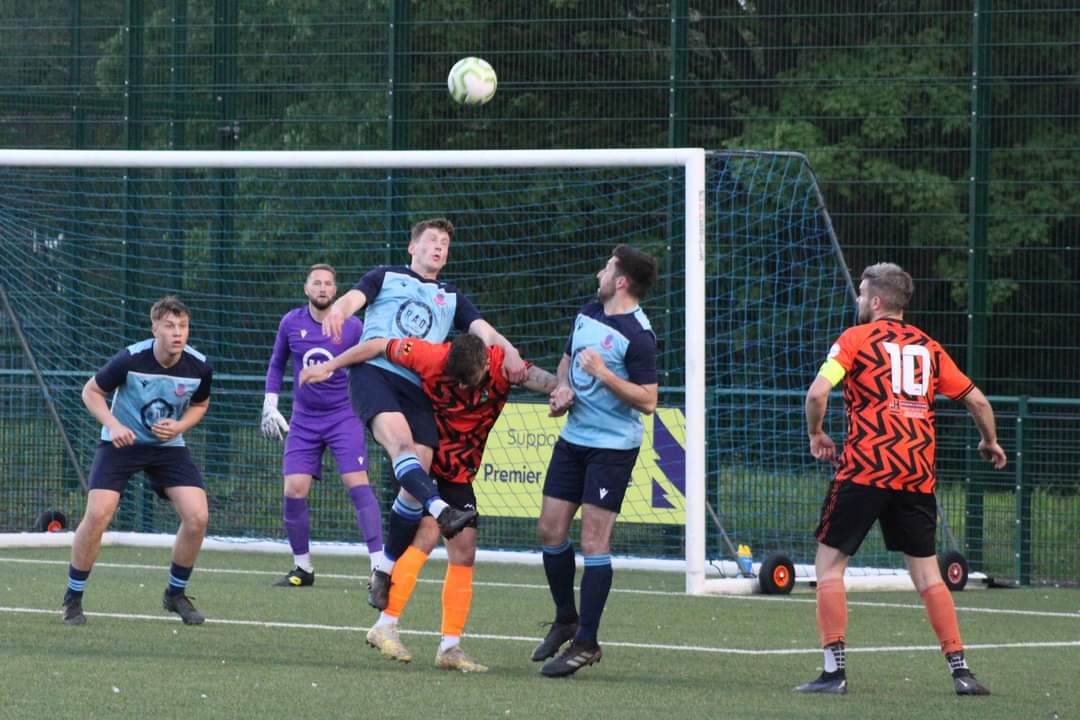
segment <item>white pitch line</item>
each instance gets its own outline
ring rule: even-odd
[[[956,610],[961,613],[971,613],[1080,619],[1080,610],[1073,612],[989,608],[957,606]],[[708,595],[701,598],[757,602],[777,602],[815,604],[817,599],[810,597],[772,596],[760,595]],[[925,609],[922,604],[848,600],[848,607],[861,607],[916,610],[921,611]],[[199,566],[196,573],[236,575],[281,576],[281,572],[224,568],[207,568]],[[514,583],[474,581],[474,587],[489,587],[548,591],[547,584]],[[96,562],[95,567],[165,571],[166,567],[158,565],[122,563]],[[632,594],[669,597],[675,595],[686,597],[677,592],[613,587],[611,593]],[[0,558],[0,562],[55,565],[68,565],[68,561],[27,558]],[[354,581],[361,583],[367,580],[366,576],[320,572],[319,577]],[[419,583],[442,585],[443,579],[418,578]]]
[[[624,642],[604,640],[604,646],[728,655],[787,655],[820,654],[821,648],[748,649],[689,645]],[[368,627],[270,621],[223,619],[208,618],[206,625],[225,625],[280,629],[293,629],[356,633],[367,632]],[[1069,641],[1041,641],[1006,643],[983,643],[965,645],[967,649],[1080,648],[1080,640]],[[850,653],[876,653],[929,651],[940,652],[939,645],[906,645],[902,646],[849,647],[845,650]],[[165,622],[180,622],[179,618],[167,616],[122,613],[86,612],[88,617]],[[475,633],[469,632],[469,639],[537,643],[541,638],[536,637]],[[0,613],[51,615],[59,615],[58,609],[53,609],[0,606]],[[441,632],[401,629],[400,634],[422,636],[440,636]]]
[[[1054,617],[1076,619],[1080,619],[1080,610],[1074,612],[1062,611],[1045,611],[1014,609],[1008,609],[956,606],[957,612],[1043,617]],[[753,595],[749,596],[729,595],[711,596],[729,600],[746,600],[758,602],[785,602],[815,604],[817,599],[785,596],[773,596]],[[880,608],[909,609],[922,611],[926,608],[922,604],[908,603],[895,603],[871,601],[853,601],[848,599],[847,606]]]

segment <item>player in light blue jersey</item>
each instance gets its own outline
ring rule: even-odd
[[[552,453],[543,490],[542,510],[538,525],[546,577],[557,612],[548,634],[531,655],[534,662],[549,659],[540,670],[546,677],[566,676],[601,659],[601,649],[597,640],[599,624],[613,580],[609,540],[644,436],[641,413],[652,414],[657,404],[656,338],[639,304],[657,277],[656,261],[648,254],[621,244],[598,275],[597,299],[579,310],[557,374],[558,384],[550,399],[551,416],[570,413]],[[575,554],[567,535],[577,508],[581,507],[581,542],[585,568],[580,587],[580,616],[574,600]],[[562,645],[572,639],[568,649],[557,655]]]
[[[383,557],[371,578],[368,601],[375,609],[386,610],[392,566],[413,540],[425,509],[435,518],[444,537],[451,538],[477,516],[476,510],[461,510],[450,506],[440,498],[428,472],[438,437],[431,405],[416,374],[381,357],[349,368],[349,391],[354,411],[367,424],[376,440],[389,454],[401,490],[393,503]],[[381,266],[365,274],[353,289],[337,300],[323,321],[324,335],[340,338],[346,318],[365,308],[363,340],[374,338],[398,339],[412,337],[442,344],[452,330],[478,335],[488,346],[498,345],[505,351],[504,368],[510,383],[522,383],[528,373],[516,348],[483,319],[468,298],[454,286],[437,279],[447,260],[454,227],[447,219],[439,218],[420,221],[412,227],[408,249],[411,259],[409,266]]]
[[[83,593],[105,531],[113,517],[130,476],[142,470],[159,497],[170,500],[181,520],[174,544],[170,575],[163,599],[164,608],[180,615],[185,624],[201,624],[205,619],[184,593],[207,528],[208,508],[204,482],[184,442],[183,434],[200,422],[208,409],[213,371],[205,356],[188,346],[190,311],[180,300],[168,295],[154,304],[150,310],[153,337],[120,350],[84,387],[81,398],[90,412],[103,426],[91,473],[85,514],[74,536],[63,615],[65,624],[81,625],[87,622],[82,607]],[[112,406],[108,405],[108,393],[113,393]]]
[[[307,500],[313,480],[322,475],[322,456],[327,446],[333,452],[339,473],[354,506],[357,525],[374,567],[382,553],[381,518],[377,501],[368,482],[365,431],[349,404],[346,371],[334,372],[325,383],[300,387],[297,379],[303,368],[328,362],[359,343],[363,327],[359,318],[349,317],[343,328],[343,336],[335,340],[322,334],[322,321],[337,295],[336,272],[332,266],[317,263],[310,268],[303,288],[309,303],[285,314],[280,323],[267,371],[261,427],[264,436],[281,439],[283,431],[287,433],[283,463],[284,486],[283,519],[294,560],[295,568],[273,585],[283,587],[313,586],[315,578],[310,552],[310,524]],[[293,399],[290,423],[278,412],[278,398],[286,365],[291,356],[293,367]]]

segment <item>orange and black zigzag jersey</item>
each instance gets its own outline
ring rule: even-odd
[[[504,350],[494,345],[488,348],[489,369],[487,381],[479,388],[464,387],[444,374],[451,343],[434,344],[415,338],[391,340],[386,349],[386,356],[391,362],[413,370],[420,376],[422,388],[432,403],[439,444],[432,461],[431,475],[437,479],[459,483],[471,483],[480,466],[487,439],[509,396],[511,387],[503,373]]]
[[[930,493],[934,491],[936,446],[933,404],[937,392],[959,400],[975,387],[940,345],[921,330],[900,320],[881,319],[845,330],[830,351],[829,356],[844,368],[843,393],[848,419],[848,432],[837,479],[884,488]]]

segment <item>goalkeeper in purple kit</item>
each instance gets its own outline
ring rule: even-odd
[[[315,576],[309,548],[310,524],[307,499],[313,480],[322,477],[322,452],[329,446],[355,510],[357,524],[374,566],[382,555],[381,517],[377,501],[368,482],[365,429],[354,414],[348,397],[347,376],[344,370],[334,373],[325,383],[300,387],[296,380],[303,368],[329,361],[358,343],[363,329],[363,322],[353,316],[347,320],[340,338],[334,339],[323,335],[322,321],[334,301],[337,292],[334,269],[325,263],[310,267],[304,288],[309,303],[285,314],[281,320],[267,372],[261,426],[264,436],[281,439],[285,435],[283,517],[294,560],[295,568],[273,585],[285,587],[312,586]],[[278,409],[278,399],[286,364],[292,357],[294,394],[291,420],[287,422]]]

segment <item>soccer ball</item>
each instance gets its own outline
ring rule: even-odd
[[[453,100],[459,104],[474,105],[480,105],[489,101],[496,92],[497,80],[495,72],[491,65],[479,57],[467,57],[458,61],[451,69],[447,79],[448,89]]]

